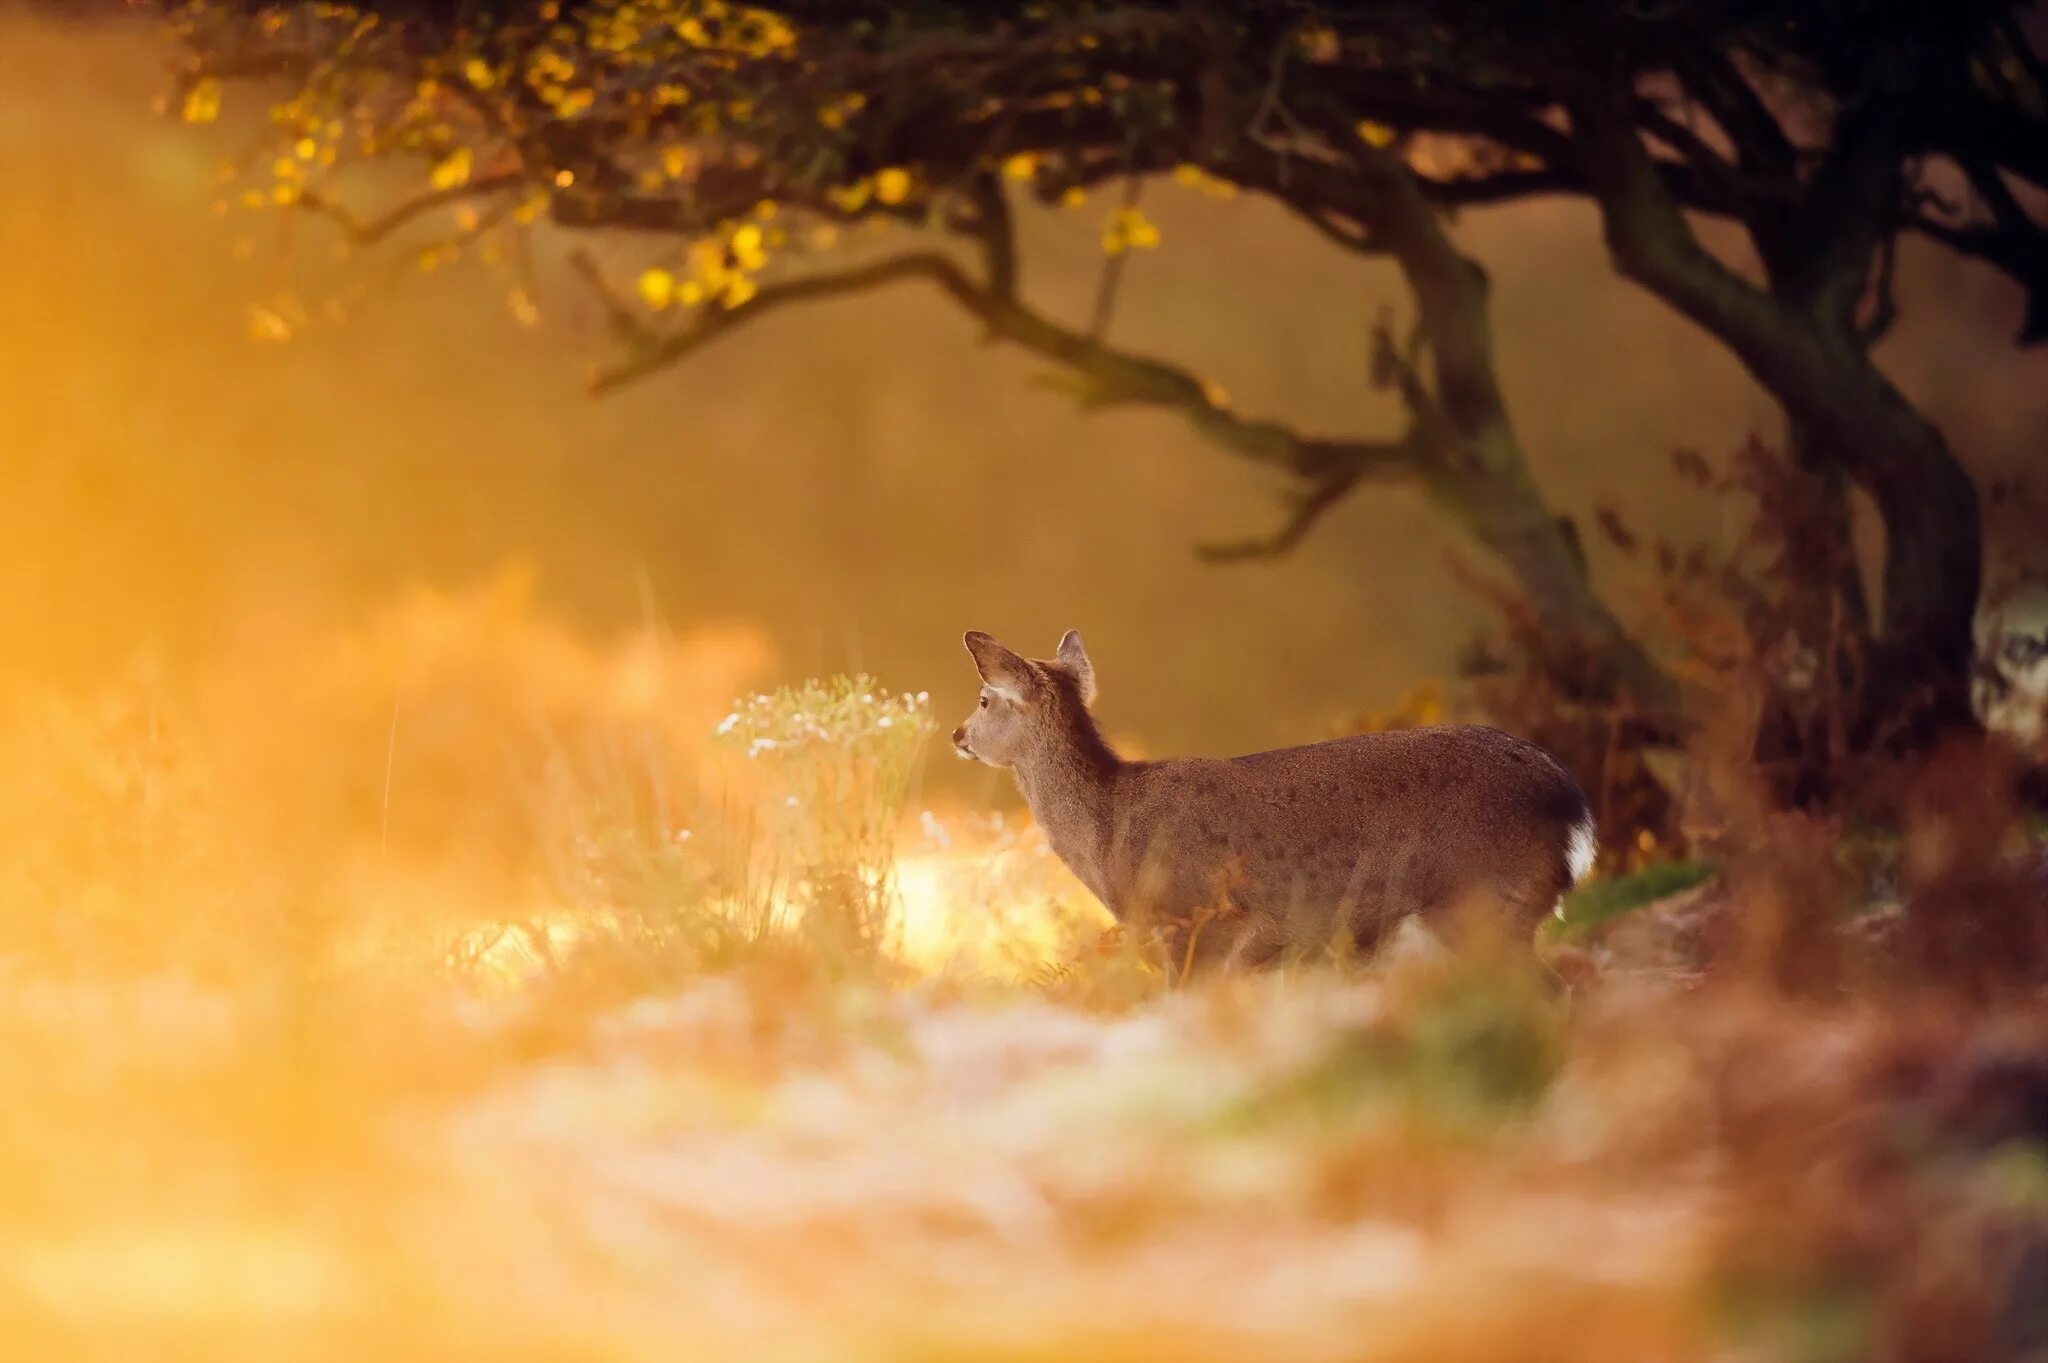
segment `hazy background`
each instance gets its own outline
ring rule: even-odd
[[[334,628],[409,586],[462,588],[513,564],[530,569],[544,610],[594,638],[643,621],[758,629],[774,658],[767,680],[863,666],[894,688],[933,690],[949,723],[974,689],[959,632],[980,627],[1041,654],[1071,625],[1088,633],[1112,727],[1153,751],[1242,749],[1312,735],[1446,667],[1481,617],[1443,568],[1456,539],[1417,494],[1389,490],[1355,498],[1284,563],[1205,567],[1191,545],[1272,529],[1280,484],[1214,450],[1169,415],[1080,415],[1026,355],[981,346],[969,321],[916,288],[771,317],[641,388],[599,402],[584,395],[584,373],[607,353],[600,315],[558,272],[544,269],[540,326],[523,329],[505,310],[501,283],[469,263],[423,275],[398,252],[335,266],[326,224],[214,210],[217,161],[244,148],[234,115],[258,113],[250,91],[230,90],[230,118],[197,130],[151,114],[170,49],[142,22],[61,23],[0,2],[0,675],[79,686],[148,659],[172,671]],[[1724,352],[1609,272],[1589,212],[1554,203],[1469,217],[1460,237],[1493,271],[1503,376],[1537,475],[1557,509],[1581,515],[1609,497],[1652,532],[1716,534],[1676,495],[1665,457],[1678,444],[1717,454],[1777,418]],[[1113,337],[1200,367],[1246,410],[1333,431],[1386,431],[1398,417],[1363,381],[1370,318],[1405,299],[1389,268],[1351,260],[1261,201],[1216,201],[1162,184],[1146,200],[1166,242],[1132,261]],[[2009,347],[2019,305],[1981,271],[1918,255],[1908,260],[1893,367],[1980,474],[2005,476],[2037,460],[2048,424],[2048,358]],[[1031,220],[1025,287],[1058,316],[1084,318],[1099,265],[1099,207]],[[249,339],[248,306],[285,282],[334,272],[379,283],[359,316],[278,347]]]

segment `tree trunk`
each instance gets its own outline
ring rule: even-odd
[[[1565,694],[1582,698],[1625,699],[1660,727],[1676,726],[1678,688],[1632,637],[1591,587],[1581,547],[1534,483],[1497,379],[1486,272],[1449,240],[1442,217],[1426,199],[1404,163],[1359,139],[1347,149],[1359,161],[1362,219],[1371,223],[1374,242],[1396,257],[1414,297],[1433,370],[1431,384],[1394,353],[1392,338],[1381,336],[1380,379],[1401,393],[1429,456],[1422,474],[1432,491],[1512,573],[1541,635],[1537,662]]]
[[[1854,348],[1818,342],[1809,324],[1793,312],[1760,318],[1719,316],[1728,329],[1713,327],[1742,357],[1752,373],[1785,407],[1810,457],[1827,460],[1822,476],[1845,476],[1871,494],[1884,525],[1885,539],[1878,619],[1862,716],[1866,730],[1903,722],[1920,735],[1969,722],[1968,679],[1972,653],[1971,626],[1981,581],[1981,527],[1976,487],[1936,429],[1901,396],[1867,355]]]
[[[1887,414],[1897,440],[1862,451],[1862,460],[1869,466],[1868,485],[1884,520],[1887,540],[1883,577],[1882,628],[1872,669],[1877,685],[1868,705],[1870,722],[1909,721],[1917,732],[1928,733],[1971,724],[1968,683],[1973,653],[1972,625],[1981,583],[1981,526],[1977,489],[1939,434],[1901,401],[1897,412]]]
[[[1981,529],[1976,487],[1936,429],[1900,395],[1860,345],[1831,347],[1825,366],[1751,369],[1788,407],[1794,455],[1819,480],[1832,501],[1833,531],[1846,551],[1850,544],[1846,484],[1860,486],[1873,497],[1885,531],[1875,625],[1863,619],[1868,603],[1853,557],[1842,561],[1834,588],[1849,623],[1860,624],[1868,639],[1857,725],[1861,742],[1884,740],[1886,727],[1903,725],[1913,740],[1969,722],[1968,680],[1972,656],[1971,626],[1981,582]],[[1854,417],[1821,424],[1799,414],[1816,408]],[[1788,327],[1806,320],[1791,312]]]
[[[1529,475],[1514,433],[1503,419],[1458,432],[1457,452],[1464,465],[1448,501],[1476,539],[1508,567],[1541,635],[1535,660],[1565,695],[1582,698],[1625,699],[1663,729],[1676,726],[1678,703],[1676,686],[1631,636],[1595,592],[1588,577],[1582,551],[1562,519],[1551,512]]]
[[[1855,551],[1853,519],[1849,497],[1852,484],[1839,457],[1817,433],[1795,421],[1786,421],[1786,442],[1794,464],[1810,481],[1820,504],[1817,509],[1822,522],[1817,528],[1826,543],[1815,546],[1813,593],[1816,613],[1828,613],[1859,641],[1868,639],[1873,628],[1869,596]]]
[[[1698,241],[1664,187],[1625,112],[1596,106],[1574,110],[1587,135],[1587,171],[1595,186],[1608,242],[1620,270],[1727,344],[1818,451],[1872,497],[1884,522],[1886,538],[1881,607],[1864,728],[1875,739],[1889,726],[1905,724],[1916,738],[1969,721],[1968,694],[1972,620],[1981,577],[1979,508],[1974,484],[1937,431],[1885,378],[1858,339],[1750,284],[1713,257]]]

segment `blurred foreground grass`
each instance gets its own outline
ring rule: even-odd
[[[1559,916],[1559,934],[1573,938],[1619,915],[1694,888],[1711,880],[1715,873],[1711,866],[1695,860],[1677,859],[1652,863],[1642,869],[1589,881],[1568,895]]]
[[[2037,993],[1786,992],[1756,974],[1607,969],[1612,942],[1567,993],[1544,967],[1508,958],[1294,971],[1172,988],[1115,942],[1028,830],[910,808],[916,753],[932,723],[924,700],[844,680],[743,700],[759,647],[743,635],[590,647],[536,622],[515,586],[401,603],[360,631],[213,679],[147,679],[94,698],[15,697],[0,735],[9,774],[0,803],[0,1328],[12,1357],[40,1359],[1432,1359],[2020,1358],[2048,1347],[2048,1043]],[[1672,888],[1613,890],[1607,910]]]

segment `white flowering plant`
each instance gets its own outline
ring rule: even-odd
[[[715,728],[717,740],[758,768],[768,821],[784,834],[797,894],[811,931],[848,948],[871,952],[885,945],[896,832],[924,744],[936,727],[928,693],[889,693],[864,674],[811,680],[798,685],[742,698]]]

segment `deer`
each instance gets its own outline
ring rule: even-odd
[[[1413,933],[1432,951],[1453,950],[1479,929],[1528,945],[1545,914],[1562,914],[1564,896],[1589,871],[1597,850],[1594,819],[1581,788],[1561,761],[1535,744],[1487,726],[1448,725],[1373,732],[1228,758],[1124,759],[1109,745],[1095,717],[1096,672],[1078,632],[1066,632],[1051,659],[1025,658],[984,632],[963,635],[981,682],[977,706],[951,735],[957,756],[1010,770],[1050,848],[1118,922],[1155,950],[1176,974],[1263,967],[1333,950],[1368,957]]]

